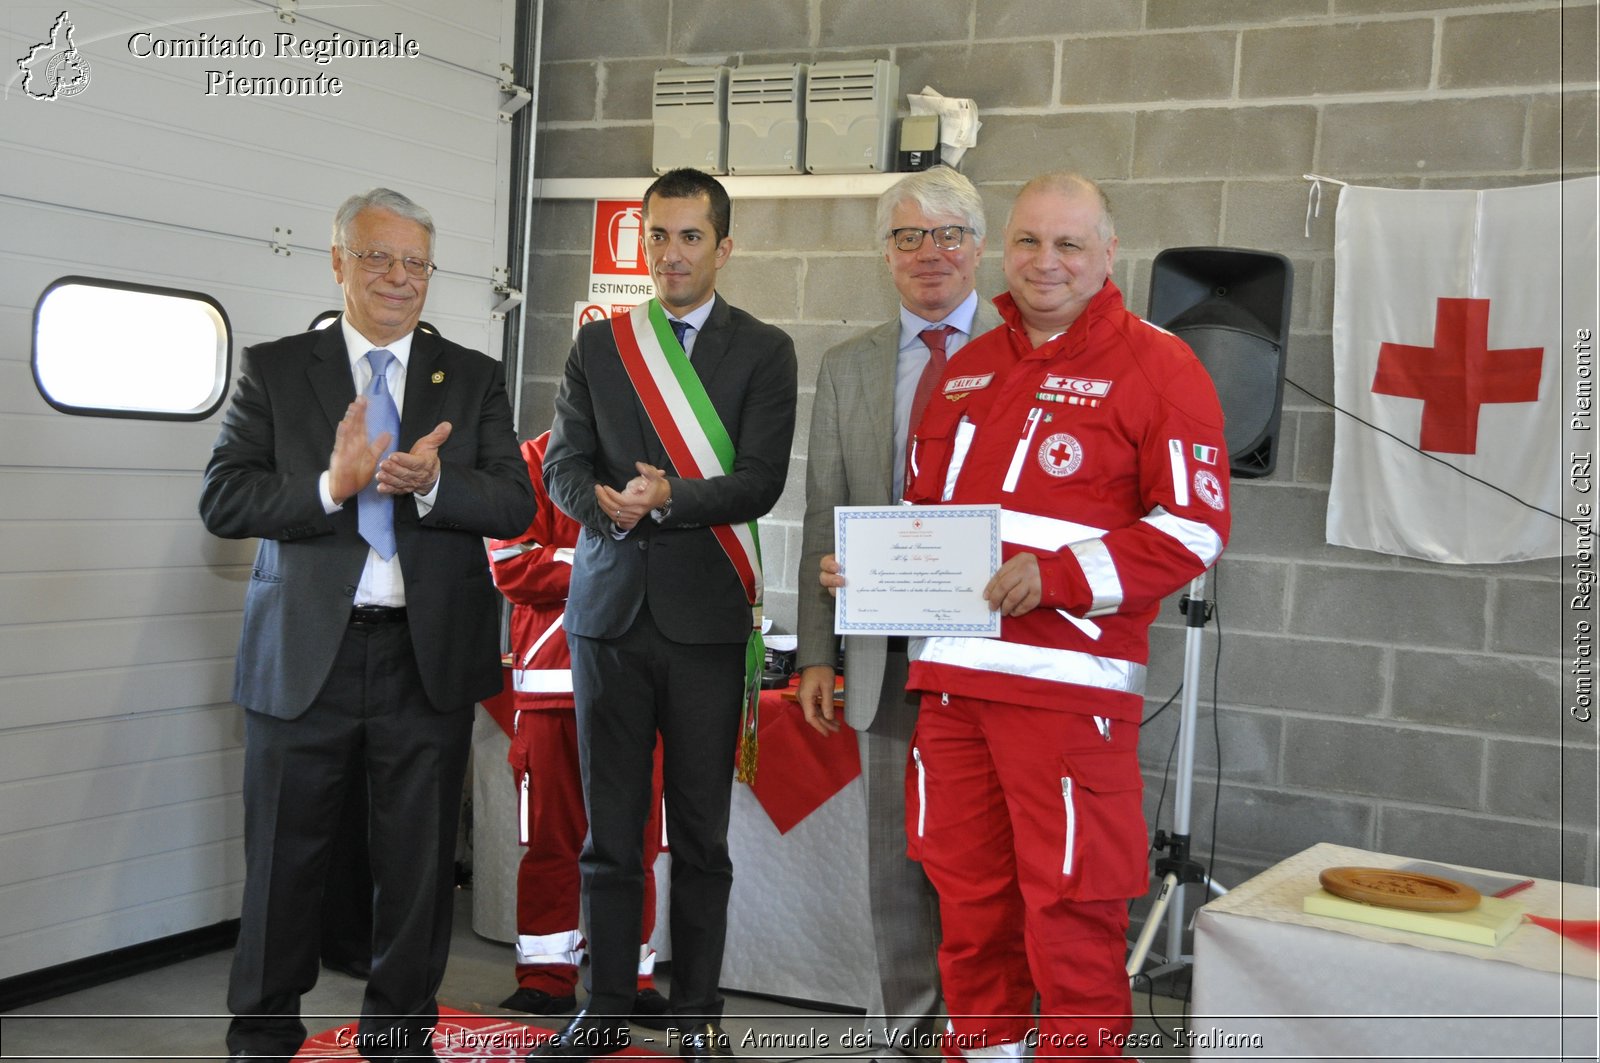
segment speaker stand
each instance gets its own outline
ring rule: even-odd
[[[1187,593],[1179,602],[1186,619],[1185,648],[1179,728],[1178,776],[1174,794],[1174,817],[1172,834],[1157,828],[1153,847],[1168,854],[1156,860],[1155,871],[1162,879],[1158,895],[1127,961],[1126,972],[1130,980],[1141,974],[1152,979],[1192,966],[1193,957],[1183,952],[1185,898],[1183,886],[1203,882],[1218,896],[1227,891],[1212,880],[1204,866],[1192,858],[1190,836],[1194,774],[1195,740],[1203,628],[1212,615],[1212,603],[1204,598],[1205,573],[1192,580]],[[1161,963],[1147,972],[1142,970],[1163,919],[1167,922],[1167,947]]]

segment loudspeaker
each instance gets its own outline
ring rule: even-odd
[[[1292,266],[1284,256],[1270,252],[1225,248],[1170,248],[1158,254],[1152,266],[1148,319],[1183,339],[1195,352],[1213,380],[1225,417],[1225,437],[1232,475],[1250,479],[1268,475],[1275,469],[1292,295]]]

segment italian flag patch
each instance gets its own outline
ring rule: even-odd
[[[1192,453],[1195,460],[1208,465],[1215,465],[1219,454],[1219,448],[1195,444],[1192,447]]]

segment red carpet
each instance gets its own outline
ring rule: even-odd
[[[480,1063],[493,1060],[521,1060],[551,1031],[504,1016],[474,1014],[441,1007],[439,1021],[433,1036],[433,1049],[442,1063]],[[357,1023],[351,1022],[315,1035],[304,1044],[294,1063],[334,1060],[361,1060],[360,1055],[351,1046]],[[661,1054],[635,1046],[617,1054],[621,1056],[657,1056]]]

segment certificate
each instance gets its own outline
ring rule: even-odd
[[[838,590],[835,625],[836,634],[999,636],[1001,617],[983,598],[982,591],[1001,563],[1000,506],[999,505],[839,507],[835,508],[835,552],[847,585]]]

